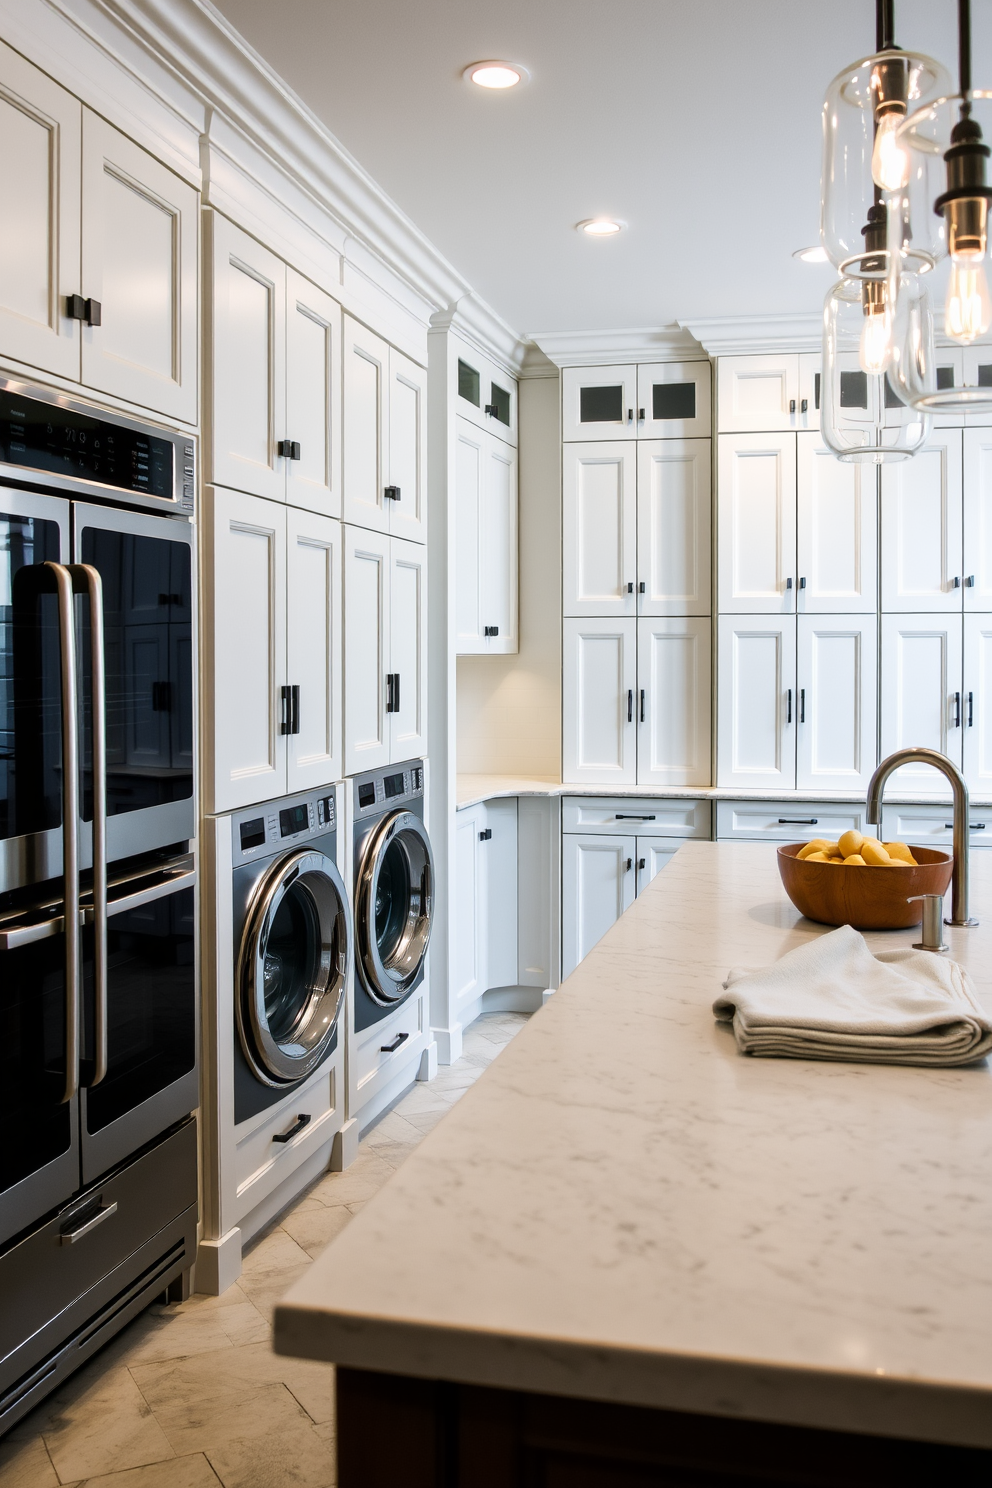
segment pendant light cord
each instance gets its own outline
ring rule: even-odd
[[[894,0],[876,0],[876,51],[884,51],[893,47],[894,21]]]
[[[963,100],[961,111],[962,118],[971,114],[971,104],[966,95],[971,91],[971,29],[970,0],[958,0],[959,52],[959,80],[960,90]]]

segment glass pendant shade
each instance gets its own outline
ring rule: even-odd
[[[901,190],[915,203],[923,182],[914,177],[915,160],[904,144],[901,129],[907,115],[949,91],[950,81],[946,70],[930,57],[892,47],[857,61],[837,76],[828,88],[823,107],[823,152],[821,182],[821,242],[829,258],[845,277],[874,277],[876,258],[866,252],[864,230],[879,190]],[[912,222],[920,235],[902,240],[904,266],[922,272],[932,267],[935,256],[930,223],[914,212]]]
[[[821,434],[826,445],[841,461],[878,463],[908,458],[923,446],[931,430],[930,415],[907,405],[895,392],[887,377],[890,364],[890,320],[884,279],[842,278],[826,293],[823,316],[823,347],[819,394]],[[932,321],[926,289],[917,276],[911,276],[920,292],[916,299],[919,333],[932,349]]]
[[[886,193],[889,298],[894,308],[893,331],[894,373],[901,396],[916,407],[937,411],[975,411],[992,409],[992,387],[978,385],[978,358],[965,355],[963,385],[938,388],[932,352],[928,355],[917,345],[909,258],[905,251],[906,241],[917,235],[917,219],[926,206],[936,259],[949,258],[947,269],[935,277],[934,297],[943,299],[944,339],[966,348],[992,332],[992,256],[989,232],[989,206],[992,195],[989,143],[992,139],[992,92],[973,90],[938,100],[906,117],[896,132],[912,162],[912,176],[921,180],[920,204],[902,192]]]

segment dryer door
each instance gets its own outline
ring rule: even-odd
[[[420,983],[431,932],[433,909],[434,857],[424,824],[411,812],[399,810],[384,816],[368,836],[358,871],[356,889],[357,961],[366,990],[375,1002],[387,1008],[400,1002]]]
[[[276,859],[259,881],[247,909],[237,972],[237,1018],[244,1055],[257,1078],[269,1086],[289,1085],[306,1077],[327,1055],[343,999],[351,945],[351,926],[346,891],[335,863],[323,853],[301,849]]]

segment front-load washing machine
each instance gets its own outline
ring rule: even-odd
[[[379,1107],[383,1091],[390,1100],[397,1084],[414,1059],[421,1059],[426,1079],[433,1044],[424,992],[425,963],[432,929],[435,897],[435,860],[425,824],[423,760],[415,760],[360,774],[352,779],[355,950],[354,1015],[355,1046],[350,1083],[350,1116],[360,1115],[363,1127],[370,1118],[370,1101]]]

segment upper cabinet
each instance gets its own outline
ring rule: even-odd
[[[708,437],[711,431],[711,374],[709,361],[569,368],[562,371],[562,432],[564,441]]]
[[[456,417],[455,452],[456,509],[455,514],[456,653],[462,655],[515,653],[517,649],[517,449],[467,421]]]
[[[961,611],[965,584],[975,575],[963,573],[962,504],[962,435],[954,430],[934,430],[924,449],[911,459],[882,466],[882,611]]]
[[[819,429],[819,420],[815,405],[812,364],[818,358],[792,353],[721,357],[718,361],[717,384],[717,426],[720,432],[762,432]]]
[[[332,516],[341,516],[340,439],[340,357],[341,311],[337,303],[224,218],[209,212],[208,227],[211,266],[210,411],[207,460],[210,478],[217,483]]]
[[[455,413],[503,441],[515,446],[518,436],[517,384],[515,379],[466,344],[452,338],[452,351],[457,360]]]
[[[426,542],[426,371],[351,318],[345,315],[343,338],[344,436],[344,518],[354,525],[418,542]]]
[[[194,189],[11,50],[0,43],[0,112],[6,148],[5,230],[0,241],[0,354],[187,423],[197,422],[197,321],[198,195]]]

